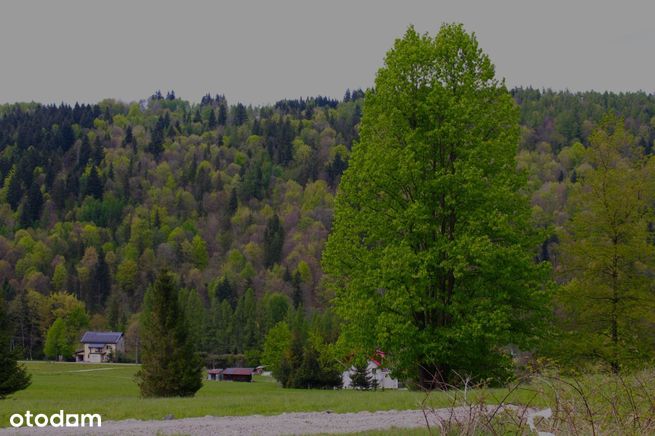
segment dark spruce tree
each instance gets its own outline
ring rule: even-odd
[[[192,342],[187,322],[179,303],[179,293],[172,272],[162,271],[156,281],[146,294],[142,316],[142,367],[136,376],[142,397],[192,397],[202,386],[202,361],[195,351],[197,347]]]
[[[39,184],[34,181],[31,186],[21,214],[21,226],[26,227],[33,225],[40,217],[43,204],[43,198]]]
[[[367,390],[371,388],[372,381],[372,377],[368,374],[366,361],[359,363],[354,366],[354,371],[351,371],[351,376],[352,386],[358,389]]]
[[[93,166],[90,171],[87,179],[86,188],[86,195],[89,195],[97,199],[101,199],[103,195],[104,189],[102,182],[98,174],[96,166]]]
[[[2,296],[0,296],[0,399],[4,399],[9,395],[17,391],[27,388],[31,384],[30,375],[26,373],[25,368],[17,362],[18,357],[18,353],[10,348],[10,343],[11,329],[7,304]]]
[[[280,222],[278,215],[274,214],[268,221],[264,234],[264,261],[266,266],[270,268],[281,260],[284,240],[284,230]]]

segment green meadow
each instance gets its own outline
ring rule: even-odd
[[[161,419],[168,415],[180,418],[210,415],[219,416],[260,414],[270,415],[288,412],[317,411],[349,412],[420,408],[421,403],[427,399],[424,393],[404,390],[368,391],[282,389],[271,377],[256,377],[254,383],[218,382],[205,380],[203,386],[193,398],[165,398],[147,399],[141,398],[134,378],[138,365],[108,364],[91,364],[42,362],[25,362],[26,367],[32,375],[32,386],[0,402],[0,427],[8,427],[11,414],[26,412],[51,414],[63,410],[67,413],[100,413],[103,420],[140,419]],[[451,397],[444,393],[431,393],[427,402],[433,407],[445,407],[452,403]]]

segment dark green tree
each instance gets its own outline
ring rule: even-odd
[[[223,126],[226,124],[227,120],[227,110],[226,105],[227,104],[224,103],[220,104],[218,109],[217,124]]]
[[[293,289],[292,299],[293,307],[297,309],[299,307],[303,305],[303,300],[302,279],[299,271],[296,271],[293,277],[292,283]]]
[[[547,270],[535,263],[536,249],[544,238],[533,230],[529,202],[521,192],[524,182],[516,170],[515,158],[519,137],[518,109],[502,82],[494,78],[494,65],[480,49],[474,35],[466,33],[461,25],[443,25],[436,37],[419,34],[411,27],[387,54],[384,67],[378,71],[374,90],[367,93],[360,129],[360,141],[353,150],[335,201],[335,220],[322,260],[335,295],[336,312],[343,318],[344,333],[353,347],[371,353],[378,347],[395,356],[397,375],[429,388],[457,381],[457,374],[500,383],[511,377],[511,356],[502,350],[507,344],[529,347],[546,312],[544,287]]]
[[[230,193],[230,196],[228,206],[228,211],[230,216],[231,216],[235,213],[238,208],[238,200],[236,190],[233,188]]]
[[[16,175],[15,166],[10,171],[6,178],[4,183],[7,188],[6,198],[11,207],[13,211],[17,210],[23,195],[23,188],[21,184],[20,180]]]
[[[217,126],[218,125],[215,113],[213,109],[212,108],[209,112],[208,121],[208,128],[213,129],[215,129]]]
[[[351,380],[353,388],[367,390],[371,388],[372,381],[372,377],[369,375],[366,361],[362,361],[364,362],[359,363],[354,366],[354,371],[351,370]]]
[[[4,298],[0,295],[0,399],[4,399],[9,395],[17,391],[27,388],[31,382],[31,378],[23,366],[18,363],[19,356],[17,350],[12,350],[11,345],[12,327],[10,323],[8,307]]]
[[[196,352],[196,346],[192,343],[187,321],[180,306],[178,289],[173,276],[170,272],[162,271],[146,294],[142,316],[142,366],[136,377],[142,396],[151,397],[193,396],[202,385],[202,362]]]
[[[284,229],[281,224],[278,215],[274,214],[268,221],[264,234],[264,262],[266,267],[270,267],[281,261],[283,244],[284,244]]]
[[[21,217],[21,225],[25,226],[30,226],[39,220],[43,204],[43,197],[40,186],[35,180],[31,186],[24,205]]]
[[[123,143],[124,146],[132,144],[133,140],[133,135],[132,126],[130,125],[126,127]]]
[[[85,195],[89,195],[97,199],[101,199],[103,195],[104,189],[103,184],[98,174],[96,166],[92,166],[86,181],[86,190]]]

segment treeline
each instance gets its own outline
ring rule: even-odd
[[[265,334],[282,321],[294,328],[288,314],[300,306],[309,312],[326,307],[320,258],[331,225],[334,193],[347,163],[362,112],[363,92],[357,89],[338,100],[322,97],[282,101],[262,108],[228,103],[223,95],[205,96],[198,105],[181,100],[171,91],[131,105],[107,99],[95,105],[47,106],[32,103],[0,106],[0,285],[14,323],[13,346],[32,359],[43,356],[47,333],[57,317],[43,300],[66,294],[82,303],[90,328],[127,331],[132,359],[136,350],[137,320],[145,291],[161,269],[168,268],[178,276],[201,348],[209,360],[232,354],[254,358],[263,351]],[[645,94],[577,93],[516,89],[511,92],[521,108],[522,137],[517,164],[528,173],[534,214],[540,227],[562,226],[568,218],[567,191],[588,168],[584,155],[592,133],[607,112],[618,113],[640,149],[650,155],[655,137],[655,97]],[[540,257],[556,261],[557,237],[544,241]],[[310,335],[304,334],[294,348],[310,350]],[[291,367],[301,368],[297,357]]]

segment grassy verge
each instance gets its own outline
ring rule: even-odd
[[[217,382],[207,381],[194,398],[169,398],[147,399],[140,398],[138,388],[134,381],[134,375],[138,369],[137,365],[87,364],[40,362],[27,362],[26,367],[32,375],[32,385],[26,390],[19,392],[0,402],[0,427],[8,427],[11,414],[26,412],[51,414],[63,410],[67,413],[100,413],[103,420],[140,419],[159,419],[171,414],[176,418],[211,415],[218,416],[263,414],[269,415],[287,412],[318,411],[348,412],[419,408],[426,395],[419,392],[395,391],[309,390],[282,389],[271,378],[257,377],[254,383]],[[433,407],[448,406],[449,400],[446,395],[432,394],[428,403]]]

